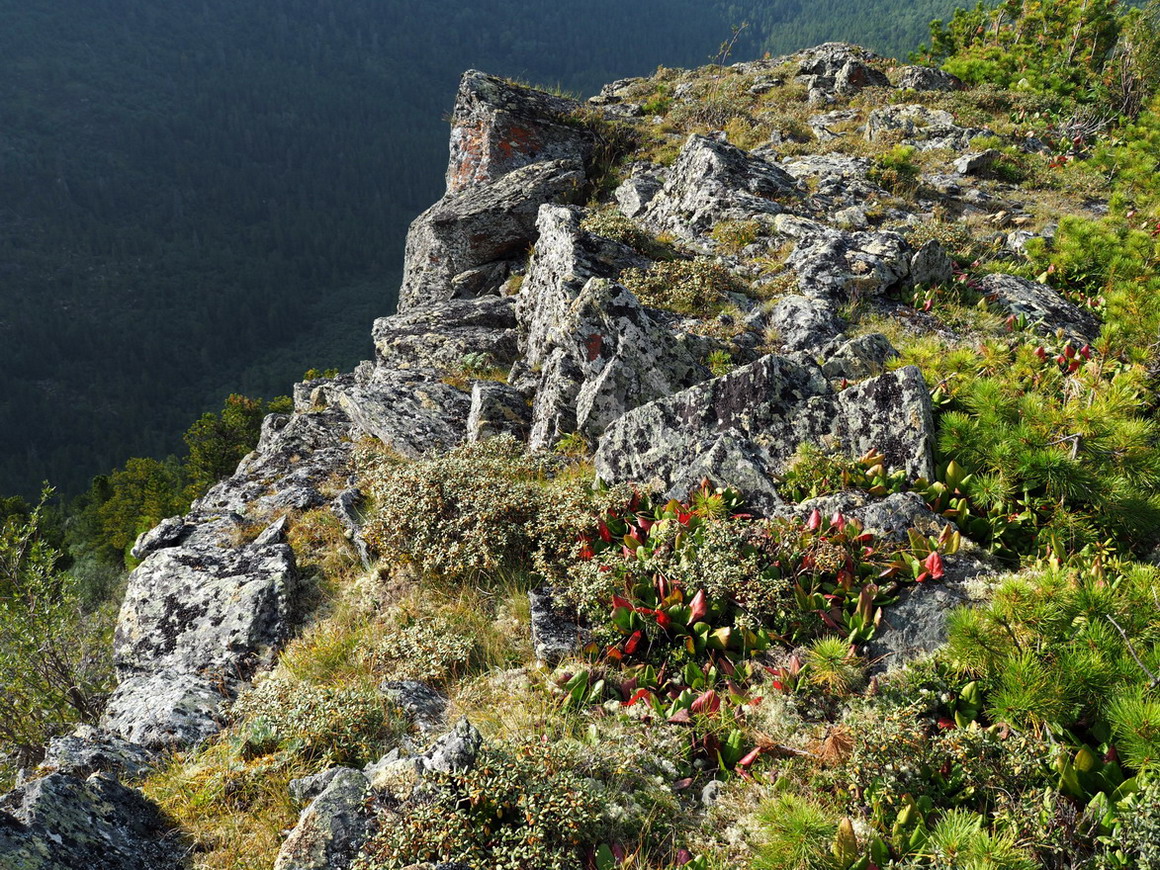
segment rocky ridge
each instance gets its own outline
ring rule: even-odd
[[[346,375],[296,385],[294,413],[267,418],[257,449],[184,515],[169,519],[141,537],[117,629],[115,653],[119,680],[99,729],[83,729],[51,749],[42,768],[0,802],[0,865],[12,869],[186,867],[189,860],[178,837],[140,794],[117,780],[133,781],[163,751],[189,747],[218,733],[238,692],[273,661],[305,617],[298,609],[303,580],[285,533],[293,512],[328,508],[360,545],[359,482],[350,462],[353,442],[372,437],[403,458],[416,458],[469,441],[510,433],[540,451],[576,435],[594,451],[597,476],[682,498],[703,480],[739,489],[762,514],[809,512],[813,505],[786,505],[777,484],[801,444],[883,456],[885,468],[916,479],[933,477],[931,385],[916,366],[890,367],[896,349],[882,332],[853,332],[848,315],[859,306],[906,330],[947,330],[913,310],[911,295],[951,279],[952,261],[939,241],[915,242],[909,230],[928,219],[881,188],[868,159],[827,151],[779,154],[778,141],[743,149],[716,132],[689,134],[670,166],[644,159],[633,165],[613,195],[622,215],[667,241],[679,261],[711,260],[745,277],[752,293],[724,295],[701,312],[676,311],[634,292],[630,278],[659,262],[629,238],[602,235],[581,201],[593,178],[601,122],[650,123],[642,104],[643,80],[618,81],[589,102],[603,120],[594,124],[579,104],[472,71],[465,74],[454,114],[446,194],[410,228],[398,313],[374,323],[375,358]],[[1007,206],[1000,188],[975,178],[981,163],[964,159],[980,129],[957,124],[951,112],[908,102],[864,110],[832,107],[869,88],[902,95],[953,90],[960,84],[936,69],[895,68],[853,46],[825,45],[786,59],[740,64],[727,72],[759,87],[792,69],[816,142],[907,143],[944,161],[927,179],[942,208],[989,217]],[[364,770],[336,769],[300,791],[307,804],[274,865],[279,869],[348,868],[367,830],[367,795],[382,797],[391,770],[440,771],[473,763],[480,733],[463,721],[429,752],[397,753]],[[990,276],[982,288],[991,304],[1048,332],[1090,341],[1097,324],[1048,287],[1009,276]],[[902,657],[940,642],[939,616],[966,576],[986,570],[985,562],[966,560],[944,585],[916,588],[877,643],[879,654]],[[915,499],[895,497],[840,508],[890,531],[935,520]],[[533,596],[537,656],[551,659],[567,653],[570,628],[552,624],[550,592]],[[742,244],[723,244],[721,227],[745,230]],[[413,708],[431,709],[430,691],[419,684]],[[713,371],[713,353],[727,357],[730,371]],[[781,257],[772,276],[753,262]],[[437,729],[441,714],[419,722],[424,733]]]

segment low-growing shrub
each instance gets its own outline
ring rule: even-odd
[[[379,812],[376,829],[354,866],[358,870],[398,870],[419,862],[457,862],[500,870],[570,870],[580,865],[581,848],[597,839],[602,807],[593,786],[572,770],[577,761],[570,754],[551,744],[486,744],[472,769],[460,772],[435,774],[397,813],[389,808]]]
[[[728,293],[745,293],[748,285],[722,265],[707,259],[655,263],[646,270],[634,268],[625,270],[621,275],[621,281],[647,305],[672,310],[685,315],[706,316],[715,315],[730,303]]]
[[[677,255],[671,246],[660,241],[652,234],[614,208],[607,208],[591,212],[582,220],[581,227],[591,233],[622,243],[644,256],[654,260],[673,260]]]
[[[424,575],[455,582],[474,581],[506,571],[514,573],[533,568],[548,572],[561,557],[570,552],[580,529],[587,525],[591,509],[617,494],[593,494],[590,484],[567,474],[569,466],[563,457],[549,453],[529,453],[512,437],[499,437],[482,442],[464,444],[442,455],[410,463],[382,464],[363,479],[374,506],[364,532],[366,540],[383,558],[412,566]]]

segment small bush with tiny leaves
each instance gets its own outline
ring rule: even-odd
[[[594,494],[589,483],[563,474],[569,467],[565,457],[545,452],[530,454],[513,438],[505,436],[460,446],[440,456],[409,463],[381,464],[364,482],[375,506],[364,533],[366,541],[385,559],[411,565],[424,575],[454,582],[472,582],[504,571],[549,570],[552,563],[571,549],[580,529],[588,524],[590,511],[605,499],[622,497],[616,493]]]
[[[518,745],[497,743],[483,748],[473,768],[462,772],[433,774],[398,810],[384,808],[378,813],[375,830],[354,867],[358,870],[398,870],[420,862],[456,862],[491,870],[564,870],[580,866],[581,848],[595,841],[601,820],[601,803],[593,786],[572,770],[576,759],[556,746],[537,744]]]
[[[646,270],[635,268],[624,270],[620,279],[644,304],[685,314],[702,316],[715,315],[729,304],[729,293],[746,293],[747,285],[723,265],[707,259],[654,263]]]
[[[672,260],[676,255],[673,249],[642,228],[635,222],[616,209],[604,209],[591,213],[582,220],[581,227],[588,232],[619,242],[631,248],[642,255],[655,260]]]
[[[361,764],[378,757],[407,727],[402,714],[373,687],[358,685],[318,686],[274,677],[242,695],[233,708],[234,716],[240,720],[237,731],[243,741],[242,754],[255,757],[282,750],[303,757],[321,759],[330,764]]]

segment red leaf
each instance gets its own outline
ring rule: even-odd
[[[721,706],[721,702],[719,697],[715,690],[710,689],[701,694],[693,703],[690,708],[692,713],[701,713],[714,714],[718,712]]]
[[[667,720],[671,724],[691,724],[691,718],[689,710],[683,707]]]
[[[618,595],[613,594],[613,604],[614,608],[624,608],[630,610],[634,610],[634,606],[630,601]]]
[[[956,723],[951,719],[946,717],[938,718],[938,727],[944,730],[954,730],[956,727]]]
[[[940,554],[936,551],[932,551],[924,561],[923,564],[933,579],[941,579],[944,575],[944,563]]]
[[[624,650],[628,655],[632,655],[640,644],[640,639],[644,636],[639,629],[633,632],[627,643],[624,646]]]
[[[704,589],[699,589],[690,603],[691,613],[687,624],[692,625],[699,621],[703,620],[708,611],[708,605],[707,596]]]
[[[684,790],[693,784],[693,777],[687,777],[682,779],[678,780],[673,783],[673,790]]]
[[[690,863],[694,860],[692,853],[687,848],[682,848],[678,850],[675,861],[677,866],[683,866]]]
[[[641,688],[634,693],[625,704],[625,706],[631,707],[640,701],[647,698],[652,699],[652,693],[647,689]]]
[[[672,625],[672,618],[666,613],[657,609],[655,614],[658,625],[662,628],[667,630]]]
[[[737,767],[743,769],[748,767],[759,757],[762,752],[761,746],[752,750],[737,762]]]
[[[598,520],[598,529],[601,539],[606,543],[612,543],[613,537],[609,528],[603,520]]]
[[[817,531],[820,527],[822,518],[819,510],[815,508],[810,515],[807,524],[807,529],[810,531]]]
[[[771,683],[772,687],[780,691],[786,691],[786,686],[779,681],[775,680],[774,679]]]
[[[931,574],[925,571],[916,576],[916,583],[922,583],[929,579],[930,579]]]

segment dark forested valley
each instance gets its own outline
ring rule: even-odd
[[[283,394],[307,367],[347,367],[367,354],[371,318],[393,311],[406,224],[441,193],[446,149],[445,122],[460,72],[469,66],[589,94],[606,81],[668,65],[698,65],[713,57],[734,26],[748,22],[733,48],[733,59],[790,50],[827,39],[852,39],[887,53],[904,53],[924,37],[929,19],[948,12],[950,0],[902,4],[897,15],[841,0],[822,2],[558,2],[341,0],[0,0],[0,493],[32,496],[46,479],[68,494],[132,456],[162,456],[179,451],[183,429],[230,393]]]

